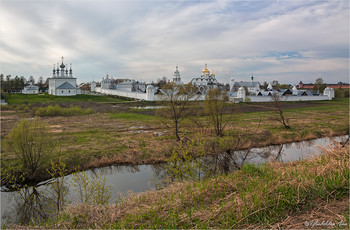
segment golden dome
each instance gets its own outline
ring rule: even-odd
[[[203,73],[208,74],[211,72],[207,69],[207,64],[205,64],[205,67],[202,71]]]

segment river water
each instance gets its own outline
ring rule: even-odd
[[[116,203],[122,197],[127,196],[128,192],[141,192],[155,189],[154,181],[161,180],[166,171],[166,164],[155,164],[153,165],[125,166],[111,166],[85,171],[86,175],[92,177],[92,175],[101,174],[106,178],[106,184],[112,187],[110,203]],[[46,213],[50,212],[50,206],[42,198],[46,198],[50,197],[50,185],[44,182],[34,187],[28,188],[17,191],[7,192],[2,187],[1,196],[1,224],[18,223],[26,223],[29,221],[37,219],[41,217],[45,218],[45,214],[41,211],[46,209]],[[319,147],[325,147],[335,141],[343,141],[348,137],[346,136],[330,138],[322,138],[313,140],[280,145],[271,146],[260,148],[251,149],[249,156],[246,161],[252,163],[261,163],[272,160],[284,162],[294,161],[307,158],[321,153]],[[72,174],[64,177],[66,186],[68,190],[67,199],[70,204],[79,203],[79,198],[77,192],[73,191],[72,186]],[[244,151],[240,151],[237,155],[244,154]]]

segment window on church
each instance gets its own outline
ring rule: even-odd
[[[63,94],[63,89],[62,92]]]
[[[70,94],[70,89],[69,92]]]

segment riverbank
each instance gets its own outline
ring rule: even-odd
[[[153,115],[156,110],[135,110],[132,102],[126,102],[131,106],[110,104],[103,102],[101,106],[92,104],[96,110],[94,114],[70,116],[40,117],[39,119],[48,124],[59,145],[51,157],[55,162],[60,157],[65,164],[68,172],[73,172],[78,165],[82,169],[89,169],[112,165],[135,165],[165,162],[170,155],[173,148],[177,145],[177,141],[169,122]],[[245,147],[259,147],[312,139],[316,138],[336,136],[349,134],[349,99],[340,99],[338,100],[308,104],[307,102],[285,103],[285,112],[292,129],[285,129],[273,117],[275,113],[269,105],[243,104],[234,110],[234,114],[224,116],[229,120],[225,132],[225,138],[247,134],[251,136]],[[198,138],[210,142],[214,142],[218,139],[213,133],[204,115],[200,117],[189,117],[180,124],[180,137],[188,139]],[[1,121],[2,125],[1,136],[2,147],[4,145],[6,136],[14,125],[21,119],[33,119],[31,112],[7,110],[1,112]],[[2,148],[2,155],[1,162],[2,168],[18,166],[18,161],[14,155]],[[50,178],[45,169],[36,180],[37,182]],[[47,162],[47,169],[51,164]],[[89,102],[83,106],[89,106]]]
[[[249,228],[345,228],[349,228],[349,208],[348,204],[349,196],[349,146],[336,145],[322,150],[323,154],[308,160],[286,163],[271,162],[260,166],[247,164],[240,170],[227,175],[209,179],[202,182],[187,182],[177,183],[158,191],[151,191],[139,194],[132,194],[127,198],[117,204],[102,206],[73,205],[67,207],[57,220],[51,220],[40,226],[8,226],[12,228],[84,228],[125,228],[129,229],[140,228],[144,229],[163,228],[221,228],[226,229]]]

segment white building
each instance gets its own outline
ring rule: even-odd
[[[76,87],[76,78],[73,77],[72,71],[72,67],[70,65],[70,69],[64,65],[63,60],[64,59],[62,56],[62,62],[60,66],[59,65],[58,67],[59,63],[57,63],[57,69],[55,69],[55,64],[54,66],[52,78],[49,78],[49,89],[48,93],[52,95],[61,96],[74,96],[81,93],[81,92],[80,88]]]
[[[250,83],[249,81],[245,81],[235,82],[236,81],[232,78],[231,77],[230,87],[230,91],[233,92],[237,92],[240,87],[247,88],[248,92],[252,95],[257,95],[260,91],[260,83],[252,80],[254,80],[254,78],[252,75]]]
[[[202,74],[201,76],[197,78],[193,78],[191,81],[192,84],[198,88],[198,92],[201,94],[206,94],[209,89],[213,89],[218,87],[217,85],[217,81],[215,77],[215,74],[213,73],[210,74],[210,72],[207,68],[207,64],[205,64],[205,68],[202,70]]]
[[[24,89],[22,91],[23,94],[38,94],[39,92],[39,88],[36,86],[31,84],[29,85],[24,87]]]
[[[120,91],[131,92],[141,92],[145,93],[146,91],[146,84],[143,82],[136,81],[134,80],[130,80],[128,79],[121,82],[115,83],[116,82],[112,77],[111,79],[107,73],[106,78],[102,78],[101,85],[101,89],[122,90]]]
[[[183,84],[181,81],[181,79],[180,74],[178,70],[178,66],[176,66],[176,72],[175,70],[174,75],[173,82],[175,82],[177,84]]]
[[[93,80],[90,85],[90,88],[91,92],[95,92],[96,90],[96,82]]]
[[[108,74],[106,74],[106,78],[102,78],[101,84],[101,88],[104,89],[114,89],[114,81],[111,77],[110,79]]]

